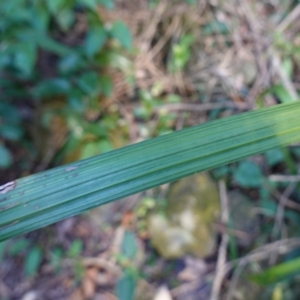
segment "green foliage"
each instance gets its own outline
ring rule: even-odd
[[[80,158],[83,159],[84,159],[103,153],[107,152],[113,149],[113,147],[110,142],[103,140],[104,141],[90,142],[87,143],[83,146]]]
[[[51,251],[50,256],[50,263],[53,268],[57,273],[59,272],[61,268],[61,264],[63,257],[63,252],[61,248],[56,247]]]
[[[281,103],[286,103],[290,102],[295,101],[295,100],[286,89],[282,84],[277,84],[279,85],[275,85],[269,90],[274,93],[275,96],[279,99]]]
[[[66,254],[67,257],[71,257],[69,258],[75,259],[74,270],[75,273],[76,281],[80,282],[81,281],[84,274],[84,268],[80,260],[79,259],[83,249],[83,244],[82,240],[76,239],[78,240],[74,240],[70,246]]]
[[[186,0],[187,3],[191,5],[196,5],[196,0]]]
[[[274,42],[276,46],[281,52],[284,56],[288,57],[289,56],[295,57],[299,57],[300,53],[300,47],[297,45],[292,41],[286,38],[283,33],[276,31],[274,35]]]
[[[273,149],[271,150],[270,150],[265,153],[268,165],[271,166],[273,166],[284,161],[284,155],[281,149]]]
[[[172,49],[172,59],[170,63],[169,64],[169,70],[172,72],[182,71],[184,69],[188,62],[190,58],[191,54],[191,49],[190,51],[191,46],[194,42],[194,37],[189,34],[182,36],[178,43],[173,46]]]
[[[162,87],[159,83],[153,86],[152,91],[146,91],[144,90],[140,91],[140,95],[141,105],[137,107],[134,111],[134,115],[138,118],[142,119],[143,123],[140,129],[144,137],[152,137],[172,132],[175,119],[176,119],[176,114],[159,108],[165,104],[178,103],[181,101],[181,97],[175,94],[170,94],[166,96],[161,96],[161,91]],[[154,127],[152,119],[154,111],[157,111],[159,118]]]
[[[0,137],[3,142],[0,147],[0,168],[7,168],[13,163],[6,141],[18,142],[22,146],[25,142],[23,124],[23,117],[19,113],[19,106],[24,98],[29,99],[34,106],[42,106],[45,100],[55,103],[59,102],[60,106],[54,110],[47,109],[47,116],[42,116],[41,123],[47,118],[49,122],[43,122],[42,126],[50,127],[52,117],[58,115],[67,120],[74,120],[66,123],[72,132],[74,128],[72,122],[80,122],[80,126],[83,130],[81,135],[76,137],[79,143],[83,142],[84,137],[90,134],[88,127],[89,122],[81,117],[97,104],[99,109],[99,100],[103,96],[110,97],[113,87],[112,80],[102,72],[107,67],[123,62],[123,71],[128,68],[128,64],[124,66],[124,54],[119,54],[124,48],[132,50],[132,36],[127,26],[121,21],[114,22],[110,29],[103,21],[98,13],[97,6],[102,5],[108,9],[114,9],[114,0],[44,0],[40,1],[32,0],[13,1],[0,1],[0,86],[2,97],[0,104]],[[70,35],[76,36],[76,25],[83,16],[88,26],[83,34],[79,33],[74,42],[68,43],[66,41]],[[117,47],[108,41],[115,39],[119,41],[121,47]],[[101,140],[108,140],[108,132],[101,136]],[[117,61],[113,56],[118,56]]]
[[[36,246],[29,250],[29,251],[27,255],[26,256],[24,268],[25,272],[26,275],[30,277],[34,276],[37,272],[39,267],[41,264],[43,257],[42,250],[37,246]]]
[[[273,267],[269,268],[263,272],[261,273],[253,275],[249,278],[258,284],[263,285],[269,285],[286,279],[291,278],[290,277],[300,273],[300,259],[299,257],[289,261],[281,263]]]
[[[10,246],[9,244],[8,252],[9,254],[15,256],[20,254],[26,250],[27,250],[28,246],[29,246],[29,242],[25,239],[20,239],[13,241],[13,242]]]
[[[240,163],[235,171],[234,176],[235,179],[241,186],[246,187],[260,187],[263,181],[263,175],[258,165],[253,162],[249,161],[244,161]]]
[[[111,30],[110,33],[115,39],[119,41],[122,46],[129,50],[132,49],[132,36],[130,31],[128,27],[121,21],[115,21],[113,25]]]
[[[138,250],[137,243],[137,239],[134,233],[130,231],[126,231],[123,239],[122,248],[122,254],[129,259],[134,259],[136,256]]]
[[[227,24],[225,22],[221,22],[218,20],[213,21],[215,22],[211,22],[205,25],[203,30],[205,35],[220,34],[227,34],[229,33],[229,29]]]
[[[0,144],[0,168],[5,168],[9,167],[12,162],[12,157],[9,151],[4,146]]]
[[[118,281],[116,287],[116,293],[118,297],[118,299],[123,300],[134,300],[135,298],[134,296],[136,288],[137,282],[135,274],[131,274],[133,273],[128,269],[124,271],[123,275]]]
[[[67,256],[74,258],[74,257],[78,257],[81,253],[83,248],[83,244],[81,240],[74,240],[70,246],[70,247],[67,253]]]
[[[5,241],[1,242],[0,243],[0,262],[1,262],[4,256],[5,250],[5,249],[7,242]]]
[[[105,28],[102,27],[104,26],[98,25],[91,29],[87,35],[85,42],[85,46],[84,47],[87,57],[91,58],[100,50],[101,50],[105,43],[108,37]]]
[[[121,246],[121,252],[117,257],[120,263],[124,265],[123,275],[118,281],[116,287],[116,292],[118,299],[123,300],[133,300],[137,283],[138,273],[136,269],[132,266],[132,262],[137,258],[138,247],[137,240],[135,233],[129,230],[125,230]]]
[[[77,0],[77,2],[83,5],[88,7],[92,10],[94,10],[98,7],[97,6],[101,4],[102,5],[109,9],[113,9],[114,7],[114,2],[111,0]]]
[[[286,75],[288,79],[292,80],[293,71],[294,65],[297,65],[296,61],[299,61],[300,55],[300,48],[298,44],[293,41],[287,39],[283,34],[279,32],[275,32],[274,37],[274,46],[281,52],[279,52],[282,57],[281,67],[283,71]],[[281,103],[285,103],[297,100],[292,97],[291,93],[287,90],[285,85],[279,83],[272,86],[268,91],[273,94],[278,98]],[[299,94],[298,97],[299,99]]]
[[[76,277],[78,280],[83,277],[82,276],[84,272],[84,269],[81,262],[81,256],[83,248],[83,243],[81,240],[77,239],[75,240],[74,240],[66,251],[59,247],[54,247],[50,252],[50,263],[53,269],[56,273],[60,272],[63,265],[63,261],[66,259],[70,259],[74,260],[74,269]]]
[[[24,261],[23,266],[24,270],[24,274],[29,277],[35,276],[41,264],[43,257],[43,253],[41,247],[37,246],[30,247],[30,242],[24,238],[13,240],[10,242],[0,242],[0,263],[5,257],[23,258]]]
[[[23,135],[23,129],[21,126],[21,117],[18,110],[9,103],[4,101],[0,101],[0,139],[3,141],[16,141],[20,139]],[[9,167],[12,163],[13,159],[11,154],[7,148],[4,143],[0,143],[0,168],[4,169]],[[0,81],[1,83],[1,78]]]

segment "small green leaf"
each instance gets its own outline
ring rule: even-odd
[[[250,279],[260,285],[269,285],[288,278],[293,275],[299,274],[300,272],[300,258],[296,258],[287,262],[284,262],[268,269],[265,271],[261,273],[250,276]]]
[[[103,5],[105,7],[110,10],[114,9],[115,5],[114,6],[114,1],[112,0],[98,0],[99,4]]]
[[[112,0],[78,0],[79,3],[91,9],[91,10],[95,10],[99,4],[102,5],[108,9],[113,9],[114,7],[114,1]]]
[[[267,160],[267,162],[269,166],[273,166],[283,161],[284,160],[284,156],[282,151],[280,150],[282,149],[273,149],[271,150],[270,150],[265,153]]]
[[[300,147],[294,147],[291,149],[295,156],[298,156],[296,157],[300,158]]]
[[[14,243],[11,245],[10,245],[8,253],[11,255],[18,255],[25,250],[26,250],[29,244],[30,243],[26,240],[24,239],[20,239],[12,242]]]
[[[51,16],[49,13],[48,8],[40,2],[33,8],[32,13],[33,17],[32,15],[31,21],[36,29],[43,31],[47,31],[47,30],[49,26]]]
[[[102,65],[109,65],[113,67],[117,68],[123,71],[128,73],[128,71],[133,69],[133,66],[129,59],[125,57],[125,56],[115,52],[106,52],[108,53],[103,53],[103,55],[102,56],[96,59],[99,59],[99,63]]]
[[[226,176],[230,173],[230,170],[229,166],[222,166],[213,170],[213,175],[216,179],[220,179],[225,177]]]
[[[111,30],[111,34],[115,39],[119,41],[122,46],[129,50],[133,49],[132,48],[133,41],[131,33],[129,29],[126,24],[121,21],[115,21]]]
[[[64,56],[60,61],[58,67],[59,71],[64,74],[67,73],[74,72],[80,68],[80,67],[84,66],[84,62],[80,56],[76,53],[72,53],[72,54]]]
[[[9,167],[12,163],[13,159],[11,155],[11,154],[7,148],[0,144],[0,169],[5,169]]]
[[[73,110],[78,113],[82,113],[85,111],[86,107],[86,105],[83,100],[83,96],[81,91],[72,90],[68,99],[68,107],[72,109]]]
[[[12,105],[8,103],[2,102],[0,102],[0,117],[8,123],[15,124],[20,124],[21,119],[20,112]]]
[[[90,8],[91,10],[95,10],[97,7],[99,0],[78,0],[79,3],[86,7]]]
[[[234,174],[234,177],[237,182],[242,186],[247,187],[259,187],[262,183],[263,179],[263,175],[260,168],[253,162],[249,161],[244,161],[239,164],[239,165],[237,169]]]
[[[180,40],[178,44],[175,44],[172,48],[173,59],[169,64],[169,69],[174,72],[179,71],[184,69],[190,58],[191,52],[190,48],[192,44],[193,44],[195,39],[193,35],[189,34],[183,36]]]
[[[186,2],[190,5],[195,5],[196,4],[196,0],[186,0]]]
[[[71,89],[70,82],[67,80],[60,78],[55,78],[43,81],[36,86],[32,91],[34,96],[38,98],[42,98],[57,95],[64,95],[68,94]]]
[[[7,242],[5,241],[1,242],[0,243],[0,262],[1,262],[4,256]]]
[[[26,256],[24,270],[25,268],[25,274],[30,277],[35,276],[38,270],[38,268],[39,268],[43,258],[42,251],[38,246],[35,247],[29,251],[28,255]]]
[[[92,27],[88,34],[86,38],[85,45],[85,51],[87,56],[91,58],[92,57],[98,52],[101,50],[105,43],[107,39],[107,34],[103,26],[97,26],[93,28]]]
[[[103,153],[113,150],[113,148],[110,142],[106,140],[102,140],[104,141],[101,141],[97,143],[98,151],[101,153]]]
[[[293,62],[291,58],[285,58],[283,61],[282,66],[284,71],[289,79],[293,78],[292,77],[293,71]]]
[[[116,289],[116,293],[119,300],[133,300],[135,299],[134,296],[137,283],[137,280],[135,274],[131,274],[133,273],[129,271],[131,270],[126,269],[123,274],[123,275],[119,280],[117,283]]]
[[[47,7],[52,14],[57,14],[64,6],[68,1],[69,0],[46,0],[46,3]]]
[[[77,239],[78,240],[74,240],[71,245],[68,251],[67,255],[73,257],[79,256],[81,253],[83,249],[83,242],[81,240]]]
[[[210,35],[215,33],[220,34],[227,34],[229,31],[227,24],[223,22],[216,20],[217,21],[213,21],[205,25],[203,29],[203,33],[206,35]]]
[[[30,38],[35,41],[36,41],[39,46],[44,49],[54,53],[58,55],[64,56],[65,55],[69,55],[73,53],[72,49],[62,44],[48,36],[38,31],[37,31],[30,33],[29,38]]]
[[[265,198],[260,201],[260,208],[262,208],[263,214],[267,216],[275,217],[277,213],[278,207],[277,203],[274,202],[274,200],[270,200]],[[299,214],[293,211],[289,210],[285,210],[284,213],[284,217],[289,220],[295,223],[295,224],[299,224],[300,217]]]
[[[2,125],[0,125],[0,136],[8,140],[16,141],[20,139],[23,134],[23,131],[21,127],[20,126],[16,126],[5,123]]]
[[[121,250],[123,255],[129,259],[134,259],[136,256],[138,250],[137,239],[135,234],[131,231],[126,230],[123,239],[122,246]]]
[[[107,76],[101,76],[99,82],[101,89],[102,93],[106,96],[108,97],[111,96],[112,91],[113,87],[113,84],[111,78]]]
[[[170,94],[165,97],[167,98],[165,98],[167,103],[181,103],[181,101],[182,101],[180,96],[175,94]]]
[[[57,273],[60,270],[62,257],[63,257],[63,252],[59,247],[58,249],[57,247],[52,250],[50,254],[50,263]]]
[[[10,65],[12,60],[11,57],[10,53],[8,51],[2,50],[1,49],[0,56],[0,68],[4,68]]]
[[[275,202],[268,199],[262,199],[260,202],[260,208],[263,209],[264,213],[264,215],[269,216],[275,216],[278,208],[276,203]]]
[[[276,85],[271,88],[271,91],[277,96],[281,103],[285,103],[292,102],[298,99],[294,99],[290,94],[285,88],[283,85]]]
[[[72,49],[66,46],[55,40],[49,36],[42,30],[34,28],[29,29],[25,27],[22,31],[21,29],[16,32],[16,38],[26,44],[30,41],[30,44],[34,44],[37,45],[43,49],[53,52],[58,55],[69,55],[74,52]]]
[[[73,11],[70,9],[62,9],[56,16],[56,20],[62,30],[66,31],[71,29],[71,27],[73,24],[75,20],[75,16]]]
[[[99,148],[96,142],[88,142],[90,143],[85,143],[82,149],[80,159],[85,159],[93,156],[100,153]]]
[[[96,96],[100,91],[100,84],[99,86],[100,79],[99,75],[95,72],[87,72],[78,78],[77,82],[79,87],[80,87],[83,92],[91,96]]]
[[[36,45],[34,43],[30,43],[26,42],[28,43],[21,43],[16,46],[15,51],[15,56],[14,63],[16,67],[26,75],[28,76],[33,70],[35,63],[36,63],[37,51]]]

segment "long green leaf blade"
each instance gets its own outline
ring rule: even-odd
[[[175,180],[191,174],[220,166],[256,154],[278,147],[281,147],[300,140],[300,101],[298,101],[233,116],[201,125],[125,147],[105,154],[23,178],[16,181],[0,187],[0,241],[22,233],[28,232],[45,226],[95,207],[161,184]]]

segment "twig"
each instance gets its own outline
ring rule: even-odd
[[[184,126],[185,118],[185,114],[181,112],[181,113],[178,114],[178,118],[176,124],[176,130],[181,130]]]
[[[148,24],[147,28],[141,37],[141,39],[143,42],[143,49],[146,53],[148,51],[151,45],[151,43],[156,31],[157,31],[157,27],[162,18],[163,15],[166,10],[168,5],[167,1],[163,1],[159,3],[151,21],[150,24]]]
[[[281,182],[300,182],[300,175],[279,175],[275,174],[277,175],[270,175],[269,178],[270,181]]]
[[[228,228],[227,225],[228,224],[218,223],[216,224],[215,225],[216,229],[220,234],[226,233],[236,238],[245,239],[249,238],[249,234],[243,231],[232,228]]]
[[[222,238],[221,243],[219,248],[218,257],[216,268],[215,277],[212,288],[211,297],[210,295],[210,300],[218,300],[224,276],[225,271],[224,267],[226,263],[227,249],[229,241],[229,237],[228,233],[224,232],[222,235]],[[226,185],[224,180],[220,180],[219,182],[219,186],[221,205],[222,213],[221,217],[221,221],[225,224],[227,224],[229,219],[228,199],[227,194]]]
[[[293,100],[297,100],[299,98],[296,90],[294,86],[291,82],[287,75],[284,71],[278,55],[277,54],[272,48],[270,53],[272,58],[272,63],[274,68],[277,72],[285,88],[288,92],[292,98]],[[289,25],[294,21],[297,19],[300,14],[300,4],[298,4],[288,16],[277,26],[276,31],[280,32],[281,33],[286,30]]]
[[[215,109],[222,109],[229,108],[243,110],[247,110],[251,108],[248,104],[244,104],[240,103],[238,104],[233,102],[225,101],[221,102],[223,103],[205,103],[199,104],[185,103],[167,104],[156,108],[156,111],[165,111],[163,110],[172,111],[185,111],[200,112],[207,111]]]
[[[298,4],[287,16],[281,23],[277,26],[276,31],[281,32],[285,31],[291,23],[292,23],[297,20],[297,19],[300,15],[300,4]]]
[[[299,98],[296,90],[291,81],[288,77],[283,68],[279,56],[274,49],[271,48],[269,52],[272,60],[272,63],[273,67],[277,73],[280,78],[283,85],[285,89],[286,89],[290,96],[293,100],[297,100]]]
[[[289,199],[286,199],[285,206],[289,208],[297,211],[300,212],[300,204],[297,203]],[[277,200],[280,200],[281,196],[281,194],[275,189],[269,185],[270,184],[265,183],[265,187],[269,189],[274,197],[276,197]]]
[[[180,18],[175,16],[174,17],[172,21],[172,22],[166,31],[164,35],[157,43],[149,52],[149,57],[147,58],[152,60],[161,50],[163,48],[174,33],[178,27],[180,23]]]
[[[300,238],[289,238],[287,239],[283,239],[263,246],[254,250],[247,255],[240,259],[229,262],[226,264],[225,269],[224,276],[231,270],[236,266],[236,268],[231,281],[227,294],[226,300],[230,300],[237,284],[239,277],[243,270],[249,262],[254,261],[260,261],[269,258],[271,253],[275,252],[278,254],[284,254],[290,252],[294,247],[299,247],[300,243]]]
[[[291,194],[295,188],[295,183],[290,183],[288,187],[286,189],[281,196],[278,206],[277,212],[276,215],[275,222],[272,234],[275,237],[279,231],[282,225],[282,224],[284,213],[285,208],[288,198]]]
[[[266,61],[264,58],[262,38],[262,34],[256,18],[247,0],[240,0],[240,7],[245,17],[247,22],[253,39],[255,52],[256,61],[261,75],[257,77],[249,94],[248,98],[248,102],[254,104],[256,98],[259,93],[261,88],[267,85],[266,81],[267,77],[267,70]]]
[[[171,295],[175,298],[179,297],[184,294],[186,294],[192,291],[192,290],[196,290],[199,286],[199,285],[203,285],[202,286],[206,284],[205,282],[198,282],[202,280],[196,279],[198,280],[193,280],[195,281],[185,283],[177,287],[172,289],[171,291]],[[199,296],[199,295],[200,294],[196,295]],[[182,296],[181,298],[183,298]]]
[[[46,152],[38,166],[34,169],[34,172],[40,172],[45,170],[49,165],[57,152],[57,149],[50,147]],[[64,140],[66,140],[67,133],[62,133],[57,140],[56,143],[59,144]]]
[[[295,189],[296,185],[295,183],[290,183],[288,187],[286,189],[281,196],[278,206],[273,229],[272,234],[274,238],[276,237],[280,230],[282,226],[284,214],[286,203],[289,197],[293,191]],[[269,262],[270,265],[273,265],[277,259],[278,256],[277,253],[273,253],[270,257]]]

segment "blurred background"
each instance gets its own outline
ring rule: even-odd
[[[93,156],[130,144],[192,126],[254,109],[298,100],[300,88],[300,2],[289,0],[176,0],[0,0],[0,184],[57,166]],[[266,153],[144,192],[101,207],[34,232],[0,243],[0,300],[66,299],[72,300],[153,299],[157,300],[182,299],[300,299],[300,281],[300,143],[285,148],[274,149]]]

